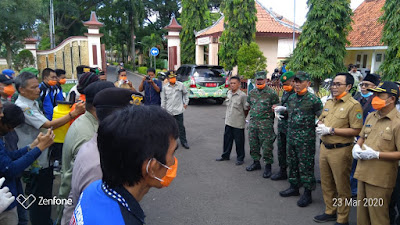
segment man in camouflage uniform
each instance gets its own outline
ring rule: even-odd
[[[274,124],[274,113],[272,106],[279,103],[279,98],[275,91],[267,86],[266,85],[266,71],[261,71],[256,73],[256,88],[250,91],[247,101],[250,105],[250,117],[249,132],[250,154],[254,161],[252,165],[245,167],[247,171],[261,170],[260,159],[261,158],[260,149],[261,149],[265,163],[265,170],[263,174],[263,178],[269,178],[271,175],[271,165],[273,162],[273,144],[276,137],[273,126]]]
[[[289,97],[293,94],[295,94],[294,87],[294,74],[291,70],[281,75],[280,80],[283,85],[284,92],[282,96],[280,106],[273,107],[279,118],[278,125],[278,158],[280,170],[277,174],[272,175],[271,180],[283,180],[287,179],[287,161],[286,156],[287,158],[286,149],[286,137],[288,122],[288,114],[284,105],[288,102]]]
[[[305,188],[304,193],[297,202],[298,207],[307,207],[312,201],[311,194],[311,190],[315,189],[314,165],[315,147],[315,118],[321,114],[323,106],[319,98],[307,91],[307,88],[310,84],[310,76],[304,72],[297,72],[295,78],[295,89],[296,93],[290,96],[286,105],[289,116],[288,122],[287,145],[287,155],[289,170],[289,179],[290,187],[287,189],[279,193],[282,197],[299,196],[299,188],[301,185]]]

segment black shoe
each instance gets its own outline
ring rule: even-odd
[[[217,158],[216,161],[227,161],[231,159],[225,159],[227,158],[219,157],[221,158]]]
[[[339,223],[337,222],[333,225],[349,225],[349,223]]]
[[[256,161],[256,159],[250,166],[246,167],[247,172],[248,171],[261,170],[261,168],[260,161]]]
[[[190,148],[187,142],[183,143],[181,143],[182,145],[185,149],[189,149]]]
[[[311,190],[307,189],[305,189],[303,194],[298,201],[297,204],[300,207],[305,207],[312,203],[312,199]]]
[[[291,184],[289,188],[283,191],[279,192],[280,196],[283,197],[298,196],[300,195],[299,190],[300,189],[296,186]]]
[[[313,219],[315,222],[322,223],[330,221],[336,221],[337,217],[337,215],[335,214],[331,215],[323,213],[323,214],[315,216]]]
[[[286,168],[280,168],[280,171],[278,173],[271,176],[271,180],[277,181],[278,180],[286,180],[287,178],[287,172]]]
[[[263,174],[263,178],[270,178],[272,174],[271,169],[271,164],[267,164],[266,163],[264,172]]]
[[[245,162],[241,161],[236,161],[236,165],[239,166],[243,164]]]

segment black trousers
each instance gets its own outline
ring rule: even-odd
[[[233,141],[235,141],[237,157],[237,161],[243,161],[245,156],[244,143],[245,145],[245,138],[244,129],[235,128],[227,125],[225,125],[224,139],[223,148],[223,153],[221,157],[225,159],[229,159],[233,144]]]
[[[53,166],[47,167],[49,168],[40,169],[39,174],[29,174],[29,179],[26,185],[26,189],[25,191],[27,195],[33,194],[36,198],[35,202],[28,208],[29,212],[30,220],[32,225],[52,225],[51,212],[51,205],[39,205],[40,200],[41,196],[44,199],[49,199],[53,198],[52,192],[54,175],[53,174]]]
[[[185,127],[184,128],[184,123],[183,112],[182,114],[176,115],[174,117],[176,120],[178,125],[179,133],[179,138],[182,144],[183,143],[187,143]]]
[[[393,191],[391,199],[391,202],[389,206],[389,210],[390,224],[400,225],[400,166],[399,168],[396,181],[396,185]],[[397,214],[396,212],[396,207],[398,212]],[[396,213],[397,215],[397,220],[396,217]]]

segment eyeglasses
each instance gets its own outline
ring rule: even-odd
[[[342,85],[347,85],[345,84],[344,84],[338,82],[334,82],[336,83],[332,83],[331,86],[332,87],[340,87]]]
[[[367,88],[371,86],[373,86],[367,83],[360,83],[360,87],[367,87]]]

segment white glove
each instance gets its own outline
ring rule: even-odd
[[[355,144],[352,150],[352,155],[354,159],[359,160],[361,159],[360,155],[362,151],[361,147],[359,146],[361,145]]]
[[[275,112],[283,112],[287,110],[286,107],[282,106],[276,106],[274,109]]]
[[[2,213],[10,204],[14,202],[15,198],[16,197],[12,196],[11,192],[9,192],[9,188],[8,187],[4,187],[0,189],[0,213]],[[4,176],[3,178],[0,178],[0,187],[2,186],[5,180]]]
[[[318,127],[316,129],[316,133],[319,135],[324,136],[322,135],[327,135],[331,134],[332,127],[331,129],[331,127],[327,127],[323,124],[318,124]]]
[[[281,120],[285,117],[284,116],[279,114],[279,113],[275,111],[275,117],[279,119],[277,120]]]
[[[363,147],[366,149],[360,153],[360,158],[364,160],[377,159],[379,159],[379,152],[374,150],[366,145],[364,143]]]

